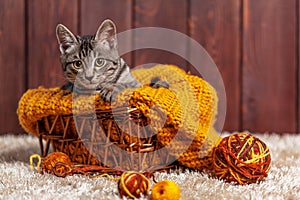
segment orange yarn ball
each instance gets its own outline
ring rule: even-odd
[[[266,177],[270,167],[271,158],[269,149],[265,143],[251,134],[243,133],[239,133],[237,134],[233,134],[229,136],[222,139],[218,146],[213,149],[213,174],[217,177],[223,179],[227,182],[235,182],[241,185],[243,185],[257,182],[262,180]]]
[[[45,172],[56,175],[56,176],[63,177],[67,174],[72,170],[71,168],[72,164],[71,160],[68,155],[62,152],[52,152],[43,159],[42,166],[42,170]]]

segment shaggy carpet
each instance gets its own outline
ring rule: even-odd
[[[101,178],[93,179],[80,175],[69,176],[65,178],[60,178],[47,174],[42,175],[31,170],[29,166],[29,158],[31,154],[39,153],[38,139],[31,136],[24,135],[18,136],[8,135],[4,135],[0,137],[0,199],[65,199],[119,199],[117,188],[117,183],[106,178]],[[268,145],[271,152],[272,162],[268,177],[263,182],[244,186],[239,186],[208,177],[206,174],[189,171],[182,173],[175,172],[167,173],[155,173],[155,180],[161,180],[165,179],[174,180],[180,187],[182,195],[182,199],[188,200],[199,199],[290,199],[300,199],[300,134],[296,135],[285,135],[281,136],[273,134],[266,134],[262,135],[256,135]]]

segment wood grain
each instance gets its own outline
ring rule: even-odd
[[[147,27],[158,27],[171,29],[186,34],[187,32],[187,18],[188,8],[187,1],[175,0],[156,0],[148,1],[136,0],[134,7],[134,28]],[[150,63],[173,64],[177,65],[184,69],[187,69],[187,63],[185,59],[175,54],[170,52],[157,49],[143,49],[141,50],[135,51],[134,57],[135,61],[135,66]],[[134,39],[134,45],[138,45],[148,38],[145,36],[135,36]],[[161,39],[158,34],[156,39],[167,44],[168,42],[168,38],[163,36]],[[176,47],[183,49],[183,51],[187,52],[187,45]]]
[[[87,0],[81,1],[80,12],[81,19],[80,20],[80,30],[82,34],[95,34],[102,21],[108,18],[114,21],[117,27],[117,31],[118,33],[122,32],[131,28],[132,24],[132,0],[126,0],[122,1],[118,0],[109,0],[111,1],[103,0]],[[130,35],[121,41],[119,39],[119,49],[126,48],[131,48],[132,42],[131,35]],[[121,55],[129,65],[132,65],[131,57],[132,57],[131,53],[124,54],[126,55]]]
[[[33,0],[28,2],[28,84],[29,88],[34,88],[42,85],[46,87],[54,87],[63,85],[65,82],[62,71],[59,56],[60,55],[55,32],[56,24],[61,23],[68,27],[74,34],[78,34],[77,20],[78,22],[78,5],[76,0],[71,3],[67,0],[54,0],[48,1]]]
[[[297,16],[298,20],[296,24],[295,25],[297,29],[298,34],[297,37],[298,41],[297,46],[298,44],[297,48],[298,54],[296,55],[297,57],[297,67],[298,73],[296,74],[297,76],[298,81],[297,90],[296,94],[298,99],[296,103],[297,103],[297,106],[296,106],[298,114],[297,127],[297,133],[300,134],[300,3],[298,0],[297,2],[298,6],[296,7],[297,11]]]
[[[240,48],[240,27],[241,21],[240,10],[241,2],[237,0],[231,0],[227,1],[219,0],[191,0],[191,6],[189,23],[190,27],[190,36],[201,44],[205,48],[216,64],[222,76],[225,87],[227,99],[227,107],[226,118],[224,126],[224,130],[229,131],[237,131],[240,127],[240,79],[240,59],[241,55]],[[194,74],[193,68],[190,69]]]
[[[243,111],[242,115],[243,123],[243,129],[258,132],[295,132],[296,131],[296,84],[296,16],[296,1],[289,1],[273,0],[271,4],[269,1],[255,1],[245,0],[244,2],[243,53]]]
[[[1,46],[0,51],[0,71],[1,69],[0,78],[0,94],[1,92],[0,101],[1,110],[0,115],[0,134],[9,133],[20,133],[21,129],[19,125],[16,113],[18,101],[24,91],[26,86],[25,71],[26,64],[25,63],[25,33],[24,35],[25,27],[25,5],[23,0],[18,0],[14,1],[8,0],[2,0],[0,3],[0,42]]]

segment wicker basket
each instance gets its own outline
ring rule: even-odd
[[[120,103],[106,105],[99,97],[92,97],[79,96],[74,99],[71,93],[59,88],[40,88],[28,90],[20,100],[18,109],[19,121],[25,131],[39,137],[42,156],[47,156],[51,144],[54,151],[60,151],[68,154],[74,163],[85,165],[98,165],[112,169],[143,171],[154,171],[160,168],[165,168],[174,161],[186,167],[198,170],[206,169],[211,163],[211,151],[219,137],[213,129],[218,100],[214,88],[201,78],[187,74],[177,67],[160,65],[150,69],[142,69],[134,71],[134,75],[145,85],[141,88],[124,90],[118,97]],[[159,78],[166,80],[170,83],[170,89],[161,88],[155,89],[146,84],[159,73]],[[166,117],[164,122],[162,115]],[[151,110],[154,114],[151,117]]]
[[[139,109],[124,107],[116,108],[112,113],[111,109],[105,110],[98,110],[95,114],[73,115],[53,115],[45,117],[36,122],[37,131],[39,135],[41,153],[42,157],[47,156],[51,143],[54,151],[59,151],[68,154],[74,163],[86,165],[101,165],[112,169],[125,170],[145,171],[163,168],[176,159],[168,153],[167,148],[162,151],[156,151],[163,147],[157,140],[156,136],[151,129],[147,127],[150,120],[141,114]],[[45,146],[42,140],[46,141]]]

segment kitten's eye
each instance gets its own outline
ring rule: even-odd
[[[78,60],[78,61],[73,62],[73,67],[76,69],[80,69],[82,66],[82,62]]]
[[[105,60],[100,58],[97,58],[95,62],[98,67],[102,67],[105,63]]]

